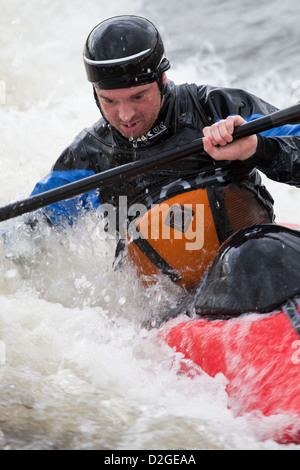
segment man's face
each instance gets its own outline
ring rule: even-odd
[[[161,107],[161,94],[157,82],[130,88],[109,90],[95,89],[100,107],[104,116],[108,122],[124,136],[129,139],[136,139],[140,137],[150,130],[157,118]],[[165,76],[163,82],[167,82]]]

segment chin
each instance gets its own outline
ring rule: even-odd
[[[133,134],[131,134],[122,132],[123,137],[127,138],[129,140],[133,140],[137,139],[143,135],[143,134],[138,133],[138,134],[131,133]]]
[[[145,126],[137,126],[137,129],[131,129],[131,132],[128,128],[128,131],[123,128],[119,128],[118,130],[123,136],[124,137],[130,140],[131,139],[135,140],[143,136],[147,131],[146,129],[145,131]]]

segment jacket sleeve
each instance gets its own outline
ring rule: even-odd
[[[98,172],[98,168],[90,156],[85,141],[87,134],[84,130],[74,140],[71,145],[64,150],[54,165],[51,172],[44,178],[36,184],[31,194],[34,195],[68,184],[93,175]],[[43,212],[49,221],[55,225],[63,225],[66,223],[70,225],[84,212],[98,208],[100,205],[98,189],[89,192],[70,199],[55,203],[47,207],[43,208]]]
[[[276,181],[285,183],[296,186],[300,186],[300,124],[292,125],[288,124],[265,131],[258,135],[258,145],[256,153],[246,161],[261,171],[268,177]],[[238,114],[248,121],[256,119],[276,111],[277,108],[255,96],[242,90],[234,89],[221,89],[211,88],[206,97],[206,105],[213,121],[224,118],[231,114]]]
[[[287,136],[275,137],[258,136],[258,145],[256,153],[247,161],[265,174],[269,178],[276,181],[300,187],[300,135],[295,135],[291,134]],[[295,126],[295,131],[300,126]],[[296,131],[300,134],[299,130]]]
[[[94,190],[85,194],[66,200],[55,203],[43,208],[43,212],[50,222],[55,225],[61,225],[66,223],[70,225],[83,213],[92,209],[97,209],[100,205],[98,191]],[[68,171],[53,171],[36,184],[31,194],[31,196],[42,193],[47,191],[76,181],[94,174],[93,170],[72,170]]]

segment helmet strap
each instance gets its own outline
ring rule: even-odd
[[[157,81],[159,89],[161,93],[162,96],[163,92],[162,94],[163,90],[164,87],[162,78],[163,74],[160,70],[159,72]]]
[[[103,114],[100,106],[96,92],[94,85],[93,87],[93,92],[95,101],[97,106],[101,113],[102,114]]]

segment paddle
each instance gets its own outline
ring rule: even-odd
[[[117,182],[122,179],[135,176],[158,167],[196,154],[203,151],[203,146],[202,139],[198,139],[180,147],[157,154],[142,160],[131,162],[123,165],[94,175],[72,183],[35,195],[23,200],[11,203],[4,207],[0,208],[0,222],[7,220],[38,209],[79,195]],[[273,113],[244,124],[238,127],[233,134],[234,139],[245,137],[254,134],[259,133],[274,127],[300,122],[300,103],[295,105]]]

